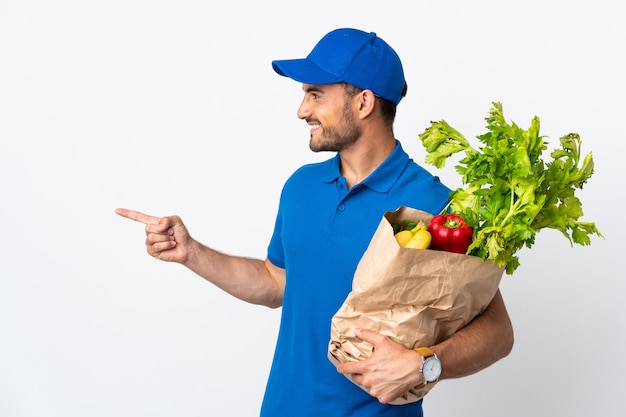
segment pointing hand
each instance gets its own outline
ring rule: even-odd
[[[179,216],[157,217],[151,216],[137,211],[120,208],[115,210],[116,214],[129,219],[145,224],[146,241],[145,241],[147,252],[152,256],[163,261],[183,263],[186,261],[189,255],[189,249],[191,238],[187,229]]]

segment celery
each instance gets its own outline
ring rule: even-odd
[[[490,260],[500,267],[506,267],[506,274],[512,274],[520,265],[517,253],[524,246],[529,248],[534,244],[536,235],[543,228],[558,229],[572,244],[589,245],[591,235],[603,236],[593,222],[578,221],[583,214],[582,203],[575,194],[592,176],[594,169],[592,154],[588,154],[581,160],[581,137],[574,132],[560,138],[560,146],[549,154],[550,159],[546,158],[547,143],[540,134],[540,120],[535,115],[528,129],[523,129],[513,122],[509,123],[505,120],[501,103],[494,102],[487,118],[487,132],[476,137],[482,145],[476,148],[459,132],[443,120],[434,122],[419,136],[426,151],[426,162],[442,169],[449,156],[464,151],[464,155],[455,168],[462,177],[463,187],[453,190],[450,196],[449,210],[463,218],[474,230],[473,241],[468,250],[469,254]]]

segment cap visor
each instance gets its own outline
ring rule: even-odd
[[[279,74],[290,78],[296,81],[307,84],[329,84],[342,81],[338,77],[325,71],[316,65],[311,61],[307,59],[293,59],[291,60],[276,60],[272,62],[273,69]]]

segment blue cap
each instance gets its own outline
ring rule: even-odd
[[[370,90],[378,96],[398,104],[402,98],[405,82],[404,73],[400,59],[396,53],[387,43],[372,32],[368,33],[357,29],[344,28],[331,31],[321,39],[305,59],[277,60],[272,62],[273,69],[279,74],[305,84],[331,84],[341,82],[345,82],[360,88]]]

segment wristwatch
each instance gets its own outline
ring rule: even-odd
[[[414,350],[422,356],[422,365],[419,372],[423,375],[424,385],[430,382],[434,382],[437,381],[441,374],[442,368],[440,361],[434,352],[430,349],[426,347],[421,347]]]

